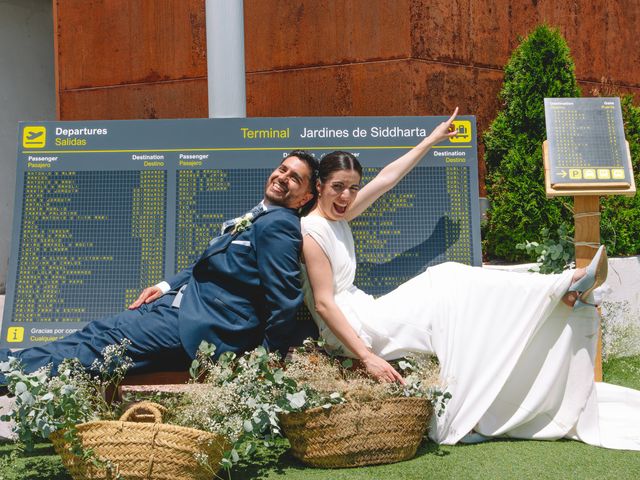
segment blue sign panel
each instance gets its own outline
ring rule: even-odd
[[[416,144],[446,117],[315,117],[311,118],[267,118],[27,123],[20,124],[13,241],[2,330],[2,344],[16,349],[58,339],[78,329],[91,320],[122,310],[138,296],[140,291],[195,261],[225,219],[240,215],[262,198],[266,177],[291,149],[306,149],[318,157],[334,149],[354,152],[365,168],[365,183],[381,168]],[[461,117],[455,120],[459,135],[432,148],[415,170],[352,223],[359,264],[356,285],[375,295],[384,293],[433,264],[450,261],[476,265],[481,264],[477,171],[476,125],[474,117]]]

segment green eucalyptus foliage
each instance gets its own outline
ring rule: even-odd
[[[548,228],[543,228],[540,233],[542,240],[541,242],[527,242],[519,244],[515,247],[530,254],[535,254],[537,266],[529,270],[545,274],[560,273],[566,269],[574,266],[573,261],[575,254],[575,248],[573,238],[568,234],[566,223],[558,228],[555,235],[552,235]]]
[[[534,256],[525,250],[517,250],[517,245],[538,238],[541,226],[555,231],[565,222],[572,223],[572,201],[568,198],[547,199],[545,194],[542,155],[542,143],[546,138],[544,107],[544,97],[577,97],[581,96],[575,75],[575,69],[567,44],[558,31],[543,25],[537,28],[516,48],[505,68],[504,84],[500,94],[504,106],[484,136],[487,190],[491,205],[485,230],[485,244],[488,255],[513,261],[532,260]]]
[[[102,352],[103,358],[94,362],[89,373],[77,359],[66,359],[58,368],[56,374],[52,375],[50,365],[29,373],[25,372],[19,360],[10,356],[7,362],[0,362],[0,372],[6,377],[8,390],[15,398],[15,404],[10,411],[0,417],[2,421],[15,421],[14,432],[27,451],[31,451],[36,443],[48,439],[53,432],[62,431],[65,439],[78,448],[75,425],[97,419],[108,420],[117,418],[120,412],[113,401],[116,389],[133,361],[124,354],[130,343],[126,338],[121,343],[107,346]],[[78,449],[77,454],[85,454]]]

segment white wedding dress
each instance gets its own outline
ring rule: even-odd
[[[411,352],[434,353],[439,360],[442,378],[452,396],[442,416],[434,418],[430,435],[437,443],[454,444],[472,430],[487,436],[534,439],[572,438],[594,445],[619,449],[640,450],[640,391],[593,381],[593,362],[597,338],[598,318],[594,307],[574,311],[560,301],[571,284],[572,272],[549,275],[495,271],[450,262],[431,267],[386,295],[376,299],[353,286],[356,264],[353,237],[346,221],[329,221],[315,214],[302,218],[302,234],[311,236],[325,252],[332,266],[335,300],[360,338],[377,354],[387,360],[400,358]],[[315,311],[312,292],[303,268],[305,301],[329,348],[349,354]]]

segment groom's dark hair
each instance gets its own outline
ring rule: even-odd
[[[318,177],[321,182],[323,183],[330,177],[333,172],[345,170],[352,170],[357,172],[360,177],[362,177],[362,166],[354,155],[348,152],[342,151],[334,151],[323,156],[320,162]]]

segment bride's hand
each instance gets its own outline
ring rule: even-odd
[[[385,382],[389,383],[398,382],[404,386],[405,382],[401,375],[386,361],[372,353],[361,360],[365,367],[368,373],[379,381],[384,383]]]
[[[428,138],[435,144],[445,139],[453,137],[458,134],[457,130],[452,128],[453,122],[457,116],[459,108],[457,106],[449,119],[439,124],[431,133]]]

